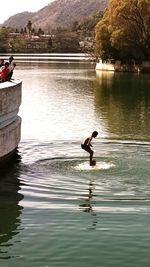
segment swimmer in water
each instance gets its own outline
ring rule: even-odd
[[[91,160],[93,159],[93,155],[94,153],[92,149],[91,150],[92,145],[91,143],[92,139],[96,137],[98,134],[98,132],[96,131],[94,131],[91,136],[85,138],[82,143],[81,146],[81,148],[88,152],[90,155],[90,166],[92,166],[96,164],[96,161]]]

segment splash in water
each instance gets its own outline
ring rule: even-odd
[[[115,166],[113,163],[107,162],[97,162],[95,166],[91,166],[90,167],[89,162],[83,162],[76,166],[75,167],[76,170],[107,170]]]

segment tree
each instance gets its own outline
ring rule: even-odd
[[[24,30],[24,34],[27,34],[27,30],[25,26]]]
[[[78,29],[79,25],[78,21],[74,21],[72,25],[72,29],[70,29],[74,32],[76,32]]]
[[[53,44],[52,37],[49,37],[47,45],[48,51],[49,52],[53,51],[52,50]]]
[[[9,31],[9,29],[4,27],[0,27],[0,52],[3,53],[7,52],[8,48],[8,39],[10,29]]]
[[[29,33],[29,37],[31,35],[32,25],[32,23],[30,19],[27,24],[27,28]]]
[[[39,36],[44,34],[44,31],[40,28],[39,27],[37,34]]]
[[[53,43],[53,49],[55,52],[62,53],[75,53],[80,51],[79,42],[77,34],[71,32],[67,32],[63,31],[65,32],[61,32],[58,34],[56,36]]]
[[[36,34],[35,28],[32,28],[31,30],[31,34],[33,35],[37,35]]]
[[[21,28],[20,32],[23,36],[24,32],[24,30],[25,29]]]
[[[20,52],[24,51],[25,47],[25,42],[21,39],[19,39],[15,37],[16,38],[11,38],[9,41],[9,45],[11,52],[15,53],[16,52]]]
[[[99,55],[103,58],[108,58],[112,57],[115,59],[125,59],[129,61],[133,59],[137,60],[137,61],[150,58],[150,14],[150,0],[110,0],[106,11],[102,19],[96,26],[96,50]]]

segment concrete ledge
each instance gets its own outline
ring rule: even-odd
[[[6,115],[13,112],[18,109],[21,103],[21,94],[22,82],[18,80],[13,80],[15,81],[9,82],[0,83],[0,122],[3,115],[7,116]]]
[[[18,112],[19,112],[19,109],[18,109],[14,111],[2,116],[0,116],[0,129],[1,129],[12,123],[12,122],[16,120]]]
[[[144,61],[140,64],[133,63],[131,64],[122,64],[121,61],[108,60],[108,62],[104,62],[104,64],[100,58],[99,62],[96,63],[96,65],[95,69],[97,70],[106,71],[123,72],[136,72],[134,73],[139,72],[145,72],[149,73],[150,71],[150,61]],[[114,63],[109,63],[112,61]]]
[[[21,117],[17,116],[21,102],[22,86],[22,82],[19,80],[11,80],[13,81],[0,83],[0,163],[3,162],[3,163],[8,160],[7,159],[13,156],[21,137]]]
[[[20,143],[21,133],[21,119],[18,115],[17,118],[17,119],[9,125],[0,130],[0,160],[5,156],[8,154],[9,154],[17,148],[19,141]]]

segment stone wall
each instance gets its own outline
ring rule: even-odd
[[[136,72],[140,73],[141,72],[145,72],[150,73],[150,61],[144,61],[140,64],[133,63],[131,64],[125,64],[121,63],[121,61],[108,60],[107,62],[102,62],[101,58],[96,64],[96,70],[106,71],[125,72]]]
[[[21,96],[22,82],[20,81],[11,81],[13,82],[8,82],[0,83],[0,162],[5,158],[6,158],[14,152],[17,147],[21,137],[21,118],[17,115],[19,111],[19,109],[21,102]]]

